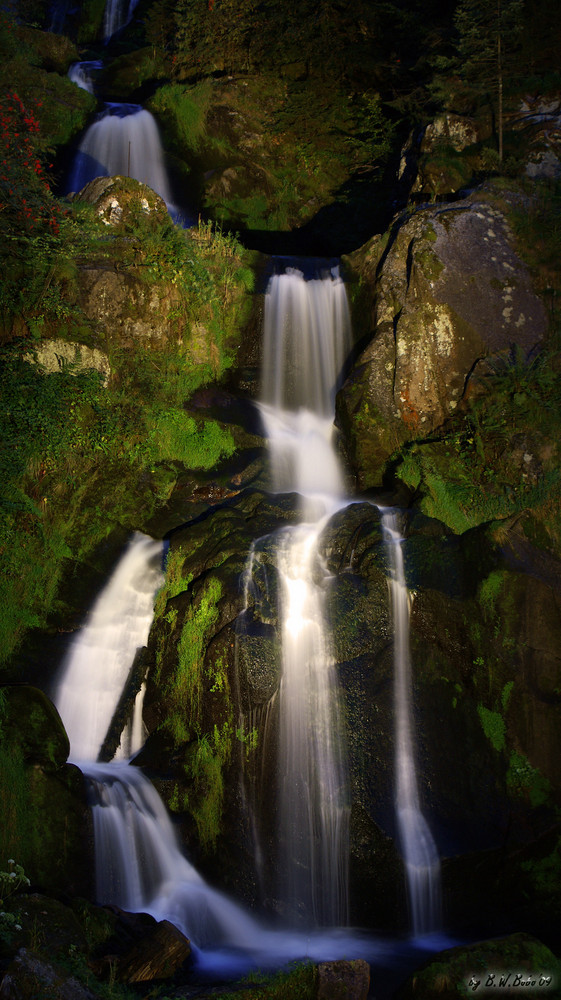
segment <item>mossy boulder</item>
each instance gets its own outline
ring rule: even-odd
[[[510,994],[518,991],[534,996],[558,997],[561,971],[559,959],[540,941],[528,934],[517,933],[506,937],[493,939],[466,946],[460,946],[444,951],[437,955],[426,965],[414,973],[396,994],[396,1000],[432,1000],[435,996],[448,1000],[491,992],[495,990]]]
[[[91,889],[92,858],[88,861],[88,846],[91,842],[90,818],[82,775],[75,766],[66,763],[69,750],[69,742],[58,713],[44,693],[27,685],[16,685],[2,688],[4,696],[4,710],[0,735],[1,779],[4,821],[1,828],[0,853],[4,858],[13,857],[22,865],[33,884],[48,892],[66,891],[87,894]]]
[[[493,197],[479,192],[451,206],[422,210],[396,220],[387,241],[377,240],[348,258],[348,263],[367,285],[375,277],[372,340],[358,358],[337,399],[337,416],[360,488],[379,484],[384,460],[407,440],[427,438],[454,413],[466,392],[474,366],[487,354],[510,350],[515,344],[525,356],[543,339],[547,326],[544,306],[532,290],[528,271],[516,252],[506,217]]]
[[[165,219],[167,212],[165,202],[155,191],[133,178],[120,176],[108,177],[101,176],[91,181],[79,192],[72,195],[73,199],[85,202],[94,206],[96,216],[106,225],[118,231],[123,231],[141,216],[150,217],[157,224]]]
[[[65,765],[69,754],[69,741],[61,719],[54,705],[40,689],[28,685],[12,685],[1,689],[5,699],[4,716],[2,722],[2,740],[20,747],[24,760],[39,764],[46,770],[55,771]]]
[[[30,46],[35,53],[43,69],[63,74],[67,72],[71,63],[80,59],[76,46],[69,38],[64,35],[42,30],[26,25],[19,25],[18,30],[18,36],[24,44]]]

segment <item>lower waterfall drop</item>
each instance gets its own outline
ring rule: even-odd
[[[389,564],[389,583],[394,630],[394,667],[396,815],[399,836],[406,872],[411,923],[414,936],[419,937],[440,930],[441,916],[440,861],[433,837],[422,811],[418,789],[413,733],[413,721],[411,691],[411,661],[409,637],[409,596],[405,579],[402,545],[403,539],[399,530],[398,515],[390,509],[381,509],[382,524]]]
[[[113,903],[125,909],[150,913],[157,919],[169,919],[199,948],[229,947],[247,949],[254,947],[259,933],[258,925],[239,907],[207,885],[180,850],[172,824],[155,789],[139,768],[119,759],[104,765],[96,761],[138,648],[146,643],[152,618],[155,593],[161,583],[161,543],[136,532],[94,606],[90,619],[78,634],[61,669],[61,676],[55,700],[70,738],[71,757],[88,779],[95,839],[97,899],[102,903]],[[141,729],[137,724],[127,748],[132,754],[140,750]]]
[[[335,392],[349,344],[349,320],[345,288],[336,268],[309,281],[295,268],[271,277],[265,301],[263,394],[261,407],[270,449],[273,488],[276,492],[295,491],[301,495],[302,524],[279,532],[277,542],[277,569],[281,588],[280,609],[282,648],[282,671],[279,700],[279,754],[278,761],[280,866],[282,871],[280,895],[293,920],[319,926],[334,926],[346,924],[348,900],[348,830],[350,806],[346,756],[338,685],[324,610],[323,592],[327,575],[318,557],[318,541],[326,521],[343,504],[343,481],[332,442]]]

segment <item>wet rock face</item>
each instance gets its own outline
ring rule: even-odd
[[[372,340],[360,356],[338,397],[338,419],[348,442],[351,459],[361,488],[379,483],[380,465],[397,446],[410,439],[427,436],[453,413],[463,397],[474,366],[485,355],[505,351],[516,343],[526,355],[539,343],[547,328],[544,306],[533,293],[526,268],[515,251],[505,214],[491,202],[474,196],[451,207],[425,209],[395,223],[385,250],[378,239],[372,245],[372,252],[378,260]],[[368,246],[349,258],[352,265],[372,282],[372,263]]]

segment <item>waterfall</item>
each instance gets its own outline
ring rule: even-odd
[[[102,68],[102,62],[98,60],[92,60],[73,63],[69,68],[68,73],[68,78],[79,87],[93,94],[94,92],[93,77],[93,73]]]
[[[280,863],[283,875],[280,893],[290,912],[318,925],[331,926],[345,923],[347,916],[349,790],[339,692],[324,607],[327,574],[318,557],[318,539],[328,518],[342,504],[343,482],[332,441],[335,391],[348,347],[349,319],[345,289],[336,268],[308,282],[299,270],[290,269],[271,278],[265,300],[262,413],[270,448],[273,487],[276,492],[294,490],[302,495],[302,524],[277,533],[277,569],[281,586],[280,609],[282,644],[282,671],[279,702],[279,756],[278,760]]]
[[[424,935],[439,929],[441,916],[440,863],[437,849],[428,825],[422,813],[418,789],[413,734],[413,723],[411,697],[411,662],[409,638],[409,598],[405,578],[402,543],[397,514],[390,510],[382,510],[382,525],[389,562],[389,583],[394,630],[394,666],[396,814],[401,849],[405,864],[412,929],[415,936]]]
[[[180,214],[173,202],[173,197],[165,166],[162,146],[156,121],[150,113],[139,105],[130,104],[108,103],[98,118],[87,130],[80,143],[67,185],[68,192],[78,192],[89,182],[97,177],[117,175],[134,178],[150,187],[163,198],[173,218]]]
[[[133,14],[139,0],[107,0],[104,14],[103,35],[106,42],[118,31],[125,27],[131,20]]]
[[[96,862],[96,889],[98,901],[152,914],[156,919],[168,919],[181,929],[198,948],[218,945],[250,949],[256,942],[258,927],[252,919],[220,893],[210,888],[181,852],[167,812],[153,786],[139,769],[122,760],[100,765],[95,761],[112,719],[138,647],[145,644],[152,619],[155,592],[161,583],[161,543],[136,532],[93,608],[91,616],[75,640],[62,668],[55,700],[71,741],[71,759],[77,763],[88,780],[94,830]],[[137,717],[143,693],[141,688],[130,733],[125,737],[132,752],[139,750],[143,731]]]
[[[146,644],[153,615],[154,594],[162,582],[161,563],[161,544],[140,533],[135,533],[110,579],[95,603],[86,625],[74,640],[62,668],[56,699],[56,703],[70,739],[71,755],[74,761],[95,761],[110,726],[115,709],[128,677],[137,648]],[[132,752],[139,750],[138,744]]]

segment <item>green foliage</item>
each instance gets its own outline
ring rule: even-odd
[[[113,378],[107,386],[97,372],[78,371],[69,364],[48,375],[33,363],[30,339],[14,340],[0,347],[0,403],[4,415],[0,464],[0,548],[5,566],[0,587],[0,659],[7,659],[28,628],[44,624],[53,607],[66,559],[80,559],[110,532],[116,521],[136,528],[139,518],[168,497],[177,476],[178,464],[207,469],[235,450],[231,432],[212,421],[197,421],[185,413],[184,404],[195,389],[228,368],[247,306],[246,288],[251,286],[252,271],[237,240],[207,225],[185,234],[168,220],[134,219],[126,234],[108,242],[90,207],[77,204],[60,221],[60,233],[18,233],[10,247],[19,249],[0,274],[5,326],[23,320],[38,337],[49,333],[71,339],[80,322],[78,341],[92,334],[72,305],[77,260],[113,260],[113,266],[136,267],[141,259],[146,280],[178,288],[182,305],[177,317],[185,342],[108,348]],[[29,284],[21,280],[29,272]]]
[[[549,800],[551,792],[551,786],[549,781],[538,769],[533,767],[527,758],[518,751],[513,750],[510,755],[507,776],[507,787],[512,795],[518,797],[528,797],[533,808],[540,806]]]
[[[22,889],[30,885],[30,881],[25,874],[23,867],[10,858],[7,862],[8,870],[0,872],[0,944],[11,945],[14,933],[21,932],[23,919],[20,911],[12,909],[5,911],[6,900],[15,895]]]
[[[478,599],[487,616],[492,616],[497,599],[503,588],[506,574],[505,571],[493,570],[480,584],[478,590]]]
[[[90,43],[101,38],[103,30],[103,18],[106,5],[106,0],[84,0],[81,8],[78,35],[77,40],[79,44]]]
[[[511,224],[517,237],[518,251],[531,268],[538,291],[551,309],[552,319],[558,325],[559,317],[556,307],[556,301],[561,291],[561,278],[558,264],[561,254],[561,184],[558,180],[548,182],[533,182],[523,207],[511,208],[509,214]]]
[[[6,741],[0,741],[0,795],[2,803],[2,822],[0,826],[0,857],[8,857],[17,851],[27,865],[30,853],[30,844],[33,833],[32,827],[33,815],[28,778],[20,746],[12,743],[8,745]]]
[[[30,881],[25,874],[23,867],[15,862],[14,859],[8,859],[7,863],[8,867],[8,871],[0,871],[0,905],[4,905],[6,899],[18,892],[24,887],[29,887]]]
[[[498,79],[508,65],[512,66],[522,26],[522,16],[523,0],[502,0],[498,3],[494,0],[460,0],[455,12],[455,25],[459,35],[458,48],[464,74],[478,89],[490,89],[498,86]]]
[[[258,971],[249,975],[239,984],[235,992],[221,993],[216,1000],[314,1000],[317,993],[317,970],[312,963],[295,964],[271,975]]]
[[[231,456],[235,450],[235,444],[230,431],[221,428],[215,421],[204,421],[200,428],[193,418],[187,415],[183,410],[160,410],[155,419],[148,441],[149,450],[156,461],[178,461],[193,469],[209,469],[218,463],[220,458]]]
[[[164,614],[167,603],[170,599],[187,590],[192,579],[191,575],[183,576],[183,568],[185,557],[180,547],[168,550],[165,567],[165,580],[156,597],[154,617],[158,619]],[[168,623],[173,627],[172,621],[168,620]]]
[[[486,737],[487,737],[496,751],[500,752],[505,749],[505,742],[506,726],[503,718],[498,712],[490,710],[482,705],[478,705],[477,709],[481,724]]]
[[[561,837],[559,837],[551,853],[541,858],[535,858],[521,862],[521,868],[530,877],[532,897],[536,897],[553,908],[558,913],[560,908],[561,894]]]
[[[208,80],[193,86],[169,83],[160,87],[150,101],[148,107],[162,122],[162,126],[171,139],[173,149],[181,154],[187,151],[198,152],[206,132],[206,117],[210,104],[212,82]]]

